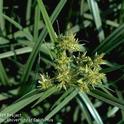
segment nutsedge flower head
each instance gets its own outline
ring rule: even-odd
[[[39,83],[41,88],[43,89],[47,89],[52,86],[52,84],[51,80],[48,75],[44,75],[40,74],[40,80],[37,82]]]
[[[56,62],[59,66],[66,65],[71,61],[70,57],[68,57],[65,51],[60,53],[59,53],[57,58],[56,61]]]
[[[61,36],[57,39],[59,39],[59,47],[64,50],[67,50],[71,52],[79,51],[80,49],[79,42],[78,44],[78,39],[76,39],[74,34],[70,33],[66,34],[65,36]]]
[[[41,75],[41,79],[39,81],[40,84],[43,89],[46,89],[54,85],[56,85],[58,89],[63,89],[67,90],[70,87],[78,88],[79,90],[83,92],[87,92],[90,91],[90,88],[93,87],[97,86],[103,82],[106,77],[105,74],[100,72],[101,68],[101,64],[104,64],[104,60],[102,59],[104,55],[105,54],[97,55],[97,54],[93,57],[92,58],[86,55],[86,53],[83,53],[79,52],[80,46],[77,39],[76,39],[74,34],[71,33],[64,36],[59,36],[58,39],[58,43],[55,43],[55,49],[56,57],[54,62],[55,66],[54,65],[55,72],[53,77],[51,77],[55,80],[51,80],[49,76],[47,75]],[[77,52],[80,54],[78,55],[74,55],[73,52]]]
[[[106,64],[105,63],[104,59],[103,61],[104,54],[103,53],[99,55],[96,54],[94,58],[94,63],[96,63],[98,65]]]

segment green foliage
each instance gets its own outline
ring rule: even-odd
[[[124,2],[111,0],[106,1],[86,0],[78,0],[80,1],[73,0],[69,1],[65,0],[55,1],[55,5],[49,5],[50,1],[36,0],[37,1],[30,0],[24,1],[26,11],[21,15],[15,10],[24,11],[20,6],[20,3],[16,5],[12,5],[12,10],[6,1],[0,0],[0,104],[0,123],[13,123],[9,119],[15,119],[14,116],[19,113],[21,116],[17,118],[20,119],[19,124],[28,123],[48,124],[51,118],[53,119],[53,123],[58,124],[58,123],[63,124],[68,122],[77,124],[81,123],[96,124],[109,124],[113,123],[112,120],[117,124],[124,124],[124,91],[123,87],[124,73],[124,67],[123,63],[124,53],[123,51],[124,47],[124,16],[123,12],[124,8]],[[40,119],[36,121],[24,122],[24,119],[36,119]],[[68,121],[66,117],[70,118]]]

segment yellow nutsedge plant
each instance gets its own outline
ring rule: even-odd
[[[58,36],[57,41],[54,45],[55,52],[56,56],[56,58],[54,58],[54,75],[53,77],[49,77],[47,73],[47,75],[41,75],[39,82],[42,89],[48,89],[48,88],[56,85],[57,88],[61,90],[63,89],[66,90],[71,87],[76,88],[83,92],[87,92],[90,91],[90,88],[93,87],[100,85],[106,79],[106,75],[104,73],[100,72],[102,68],[101,67],[102,64],[104,64],[104,59],[103,61],[104,54],[98,55],[97,54],[93,57],[92,58],[86,55],[86,53],[79,52],[80,50],[80,45],[78,39],[75,38],[75,34],[71,33],[67,33],[67,34],[63,36],[63,35]],[[78,55],[74,55],[73,53],[77,51]]]

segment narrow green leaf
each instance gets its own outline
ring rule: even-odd
[[[75,89],[71,94],[67,96],[64,100],[51,111],[51,112],[44,118],[48,120],[53,116],[60,110],[68,103],[70,102],[68,101],[71,101],[78,93],[77,89],[76,91]]]
[[[116,90],[116,92],[120,100],[124,101],[123,94],[121,91]],[[124,110],[121,110],[122,116],[123,121],[124,119]]]
[[[89,111],[88,111],[83,102],[80,102],[82,101],[78,98],[77,97],[77,101],[86,119],[89,124],[93,124],[92,121]]]
[[[57,41],[56,40],[56,35],[54,30],[52,26],[52,22],[51,24],[50,19],[48,15],[44,5],[42,1],[43,0],[37,0],[38,2],[39,7],[43,16],[46,26],[47,29],[49,34],[52,41],[53,42]]]
[[[96,46],[96,48],[93,52],[93,53],[98,52],[100,53],[105,52],[106,54],[106,50],[108,50],[112,47],[114,46],[112,45],[116,46],[114,45],[119,44],[117,43],[121,41],[119,40],[123,40],[123,37],[122,37],[124,33],[124,24],[120,26],[113,32],[101,43],[100,44],[97,48]]]
[[[109,95],[101,91],[97,90],[94,90],[88,93],[88,94],[94,97],[96,97],[96,98],[101,100],[105,102],[110,104],[111,105],[116,106],[123,110],[124,110],[124,101],[121,100],[115,97]]]
[[[103,124],[103,122],[100,116],[95,108],[88,97],[85,93],[79,92],[79,95],[82,100],[83,100],[90,112],[97,124]]]
[[[0,101],[7,100],[9,98],[11,97],[6,94],[5,96],[5,93],[1,93],[0,96]]]
[[[2,45],[6,44],[10,42],[9,40],[4,38],[5,37],[0,37],[0,45]]]
[[[116,65],[118,66],[111,67],[104,69],[101,70],[101,72],[105,73],[109,73],[113,71],[120,70],[118,69],[123,69],[124,67],[124,65]]]
[[[120,16],[120,24],[123,24],[124,22],[124,16],[123,12],[124,10],[124,1],[122,0],[121,3]]]
[[[23,28],[21,25],[8,16],[4,14],[2,14],[3,17],[12,24],[17,28],[20,30],[24,29]]]
[[[110,117],[108,118],[112,117],[118,112],[119,108],[118,107],[114,107],[107,112],[107,117]]]
[[[25,47],[17,49],[16,49],[13,51],[4,52],[0,54],[0,59],[2,59],[10,57],[16,55],[22,55],[23,54],[32,52],[32,48],[30,47]],[[50,56],[50,50],[53,46],[53,44],[51,43],[43,43],[42,45],[41,43],[40,51],[45,54]],[[46,46],[47,46],[47,47],[46,48]],[[53,56],[53,53],[52,54]],[[51,63],[52,63],[52,62],[51,61]]]
[[[61,101],[69,95],[73,90],[73,88],[68,89],[64,94],[63,92],[63,94],[54,104],[51,108],[51,110],[56,106],[61,103]]]
[[[74,111],[73,117],[73,121],[75,124],[78,120],[80,109],[80,108],[81,107],[77,106]]]
[[[31,91],[26,94],[17,100],[16,99],[15,103],[20,101],[33,95],[38,93],[40,92],[36,89],[35,89]]]
[[[18,23],[12,19],[8,16],[4,14],[2,14],[4,18],[12,24],[18,29],[22,31],[23,34],[28,40],[32,41],[33,38],[32,37],[31,32],[30,34],[29,30],[25,29],[23,31],[23,27]]]
[[[38,6],[36,6],[35,9],[34,24],[34,40],[32,41],[36,42],[38,38],[38,35],[39,31],[38,33],[39,29],[38,28],[39,24],[38,24],[40,20],[40,11]]]
[[[119,38],[117,41],[109,46],[104,50],[105,52],[103,53],[107,53],[106,54],[110,52],[115,48],[122,44],[123,42],[124,44],[124,40],[123,37],[120,41]]]
[[[23,27],[23,30],[27,32],[25,35],[22,30],[18,30],[18,31],[8,35],[7,37],[11,39],[11,38],[15,37],[13,38],[18,39],[18,36],[20,38],[24,38],[26,34],[27,36],[28,34],[28,36],[30,40],[28,41],[34,41],[32,40],[33,38],[30,32],[29,31],[30,27],[32,29],[34,25],[33,23],[32,25],[26,26],[28,27]],[[38,25],[39,23],[38,27],[38,30],[42,29],[44,26],[43,21],[39,21]]]
[[[0,79],[3,85],[7,85],[8,84],[9,86],[8,77],[6,73],[5,69],[0,59]]]
[[[38,104],[51,95],[56,92],[57,92],[58,89],[55,87],[57,86],[53,87],[47,90],[48,91],[44,93],[39,99],[32,107],[36,106]]]
[[[26,15],[26,24],[29,25],[30,23],[31,11],[32,0],[27,0]]]
[[[0,55],[0,59],[2,59],[10,57],[16,55],[14,54],[19,55],[31,52],[32,50],[32,48],[30,47],[22,47],[24,48],[15,49],[15,52],[11,51],[1,53]]]
[[[5,23],[4,19],[2,15],[3,11],[3,0],[0,0],[0,28],[3,34],[5,34]]]
[[[90,7],[91,11],[92,12],[95,23],[96,27],[98,31],[99,39],[101,41],[103,41],[105,37],[104,34],[104,32],[102,28],[102,23],[99,10],[98,5],[96,0],[88,0],[88,3]]]

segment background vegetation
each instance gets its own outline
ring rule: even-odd
[[[124,124],[124,90],[123,86],[124,74],[124,33],[124,1],[122,0],[56,0],[52,1],[46,0],[27,0],[22,2],[21,0],[0,0],[0,123],[10,123],[5,120],[9,118],[14,119],[20,119],[18,123],[23,124],[25,119],[37,118],[42,120],[31,122],[24,122],[27,123],[46,123],[63,124],[67,123],[82,124]],[[104,59],[106,60],[107,66],[103,66],[102,72],[106,73],[107,81],[104,86],[96,88],[87,93],[78,92],[71,88],[66,91],[56,92],[56,88],[52,87],[44,91],[37,87],[38,85],[39,74],[48,72],[51,75],[53,71],[52,66],[54,64],[51,58],[53,43],[55,39],[54,31],[57,35],[66,33],[68,31],[74,32],[82,45],[83,43],[83,52],[87,51],[87,54],[92,57],[97,52],[98,54],[103,53],[105,54]],[[14,113],[21,114],[21,116],[15,117]],[[12,114],[14,117],[10,117]],[[51,118],[54,120],[49,120]]]

